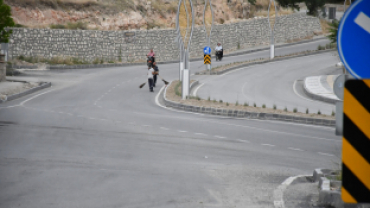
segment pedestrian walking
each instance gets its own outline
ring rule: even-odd
[[[153,77],[155,73],[154,69],[152,67],[148,67],[148,73],[147,71],[148,80],[149,88],[150,92],[154,92],[153,89],[153,83],[154,85]]]
[[[158,74],[159,76],[159,69],[156,63],[157,62],[153,62],[153,68],[155,72],[155,74],[153,76],[153,87],[156,87],[157,77]]]

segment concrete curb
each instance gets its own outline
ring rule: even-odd
[[[304,85],[303,83],[303,90],[306,95],[312,99],[321,101],[332,104],[337,104],[335,103],[341,100],[337,100],[326,97],[316,94],[310,92],[307,88],[305,83],[306,83],[307,76],[303,81]]]
[[[311,53],[304,54],[293,56],[288,57],[276,58],[272,60],[267,60],[265,61],[248,63],[240,65],[233,67],[220,71],[215,72],[211,72],[211,75],[220,75],[233,70],[241,68],[255,65],[259,64],[263,64],[273,62],[279,61],[286,60],[294,58],[302,57],[306,56],[315,55],[328,52],[336,51],[336,49],[327,49],[329,50],[324,50],[318,51]],[[203,75],[203,73],[196,72],[195,75]],[[209,75],[209,73],[204,73],[204,75]]]
[[[287,115],[279,114],[265,113],[253,112],[238,110],[221,109],[221,108],[202,107],[183,104],[168,100],[166,97],[167,88],[166,87],[163,96],[164,102],[167,107],[171,107],[177,109],[191,112],[215,115],[232,117],[241,118],[255,119],[266,120],[272,120],[285,121],[304,124],[310,124],[324,126],[335,126],[335,120],[324,119],[310,118],[302,117]],[[190,92],[194,86],[199,83],[197,81],[192,83],[190,87]]]
[[[328,206],[338,208],[344,208],[344,204],[341,197],[341,193],[339,191],[335,190],[331,190],[331,181],[325,176],[330,174],[332,171],[328,169],[315,169],[313,173],[313,177],[315,182],[319,182],[318,186],[319,188],[319,197],[318,204],[321,206]],[[353,207],[357,207],[356,205]]]
[[[341,181],[331,180],[327,179],[331,176],[337,172],[329,169],[315,169],[313,173],[313,176],[314,182],[318,182],[319,194],[318,204],[319,206],[339,208],[369,208],[370,206],[369,204],[348,204],[344,203],[341,197],[340,186],[341,188]],[[336,190],[330,190],[333,186]]]
[[[46,82],[42,83],[42,84],[38,86],[25,91],[17,94],[12,94],[14,95],[7,96],[5,100],[0,100],[0,103],[6,103],[4,102],[14,100],[23,96],[28,95],[45,88],[51,87],[51,82]]]
[[[145,62],[140,62],[138,63],[132,63],[110,64],[96,64],[66,65],[55,65],[47,66],[46,69],[54,70],[57,69],[79,69],[96,68],[100,68],[119,67],[132,66],[145,64]],[[260,51],[269,50],[269,46],[262,48],[253,50],[249,50],[240,52],[225,54],[224,57],[236,56],[244,54],[252,53]],[[276,46],[275,47],[275,48],[279,48],[305,43],[312,42],[323,39],[326,39],[326,37],[322,37],[320,38],[303,41],[291,43],[284,44]],[[36,69],[39,67],[35,66],[21,66],[13,65],[12,68],[15,69]],[[177,60],[173,60],[169,61],[164,61],[156,62],[159,64],[163,64],[176,63],[180,62]],[[191,58],[190,61],[198,61],[203,60],[203,58]],[[214,54],[213,57],[215,57]]]

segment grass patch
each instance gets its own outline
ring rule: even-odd
[[[181,81],[179,82],[175,85],[175,93],[176,95],[181,97],[182,95],[182,89],[181,85],[182,87],[182,82]]]
[[[78,22],[74,23],[68,23],[64,25],[62,24],[52,24],[50,25],[50,29],[61,29],[78,30],[88,30],[87,23],[81,22]]]

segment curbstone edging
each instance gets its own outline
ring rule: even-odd
[[[45,88],[51,87],[51,82],[45,82],[40,85],[36,87],[30,89],[23,92],[11,95],[6,97],[5,100],[1,100],[0,98],[0,103],[5,103],[3,102],[14,100],[23,96],[28,95]]]
[[[308,53],[294,56],[287,57],[277,58],[270,60],[268,60],[257,62],[248,63],[240,65],[219,71],[215,72],[211,72],[211,75],[220,75],[233,70],[241,68],[255,65],[259,64],[263,64],[273,62],[295,58],[307,56],[311,55],[315,55],[323,53],[335,51],[337,49],[327,49],[329,50],[325,50],[317,51],[312,53]],[[197,75],[203,75],[203,74],[198,72],[194,74]],[[209,75],[209,73],[205,73],[205,75]]]
[[[337,104],[335,103],[341,100],[336,100],[329,98],[316,94],[312,93],[306,88],[306,84],[303,84],[303,91],[306,95],[312,99],[321,101],[332,104]],[[302,81],[305,83],[307,78],[307,77]]]
[[[170,107],[175,108],[181,110],[201,113],[206,114],[225,116],[231,117],[246,118],[250,119],[271,120],[286,121],[290,122],[306,124],[310,124],[324,126],[335,126],[335,120],[311,118],[295,116],[279,114],[270,113],[266,113],[252,112],[240,110],[233,110],[220,108],[202,107],[183,104],[168,100],[166,97],[167,88],[166,86],[163,96],[164,102],[166,107]],[[196,81],[190,84],[190,88],[190,92],[194,86],[200,82]],[[168,86],[170,86],[173,82],[172,80]]]

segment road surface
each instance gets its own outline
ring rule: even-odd
[[[281,122],[226,118],[179,112],[159,106],[156,101],[157,94],[164,85],[159,82],[154,94],[150,93],[147,86],[140,90],[138,86],[146,80],[146,70],[144,65],[140,66],[94,69],[64,70],[33,72],[23,78],[30,80],[52,81],[53,87],[25,97],[0,105],[0,207],[146,207],[274,207],[274,191],[287,177],[304,174],[312,174],[313,168],[324,167],[333,167],[341,146],[341,138],[334,135],[334,128],[294,124]],[[168,80],[177,79],[177,64],[160,65],[161,75]]]

